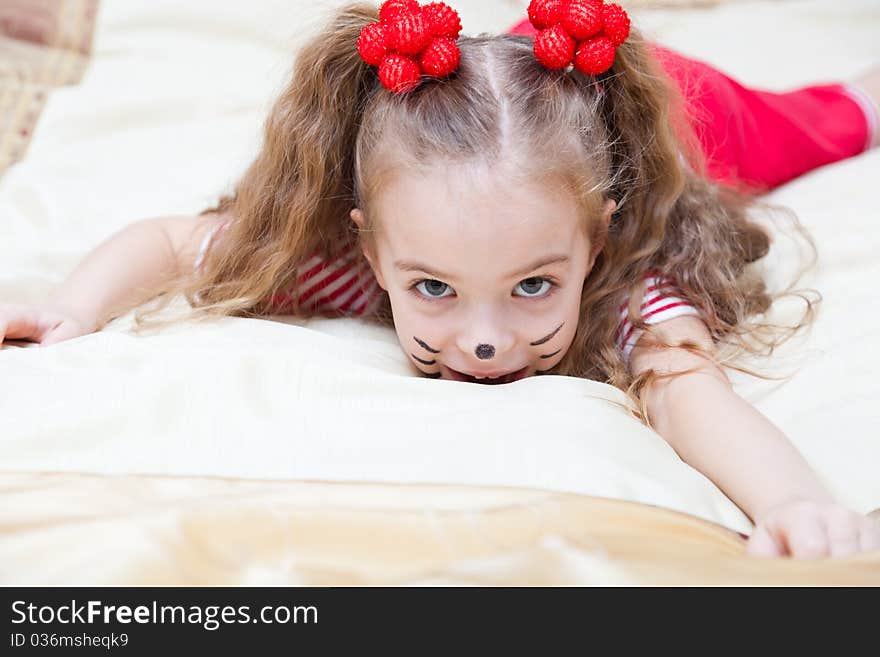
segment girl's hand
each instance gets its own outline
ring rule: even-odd
[[[25,304],[0,304],[0,346],[5,339],[22,339],[40,343],[42,347],[94,332],[97,328],[96,323],[76,315],[68,310],[48,304],[37,305]]]
[[[880,550],[880,523],[835,503],[819,503],[807,501],[794,501],[770,508],[755,520],[756,527],[748,541],[747,554],[768,557],[790,556],[804,558],[842,557],[861,552]]]

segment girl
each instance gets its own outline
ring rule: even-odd
[[[644,42],[620,7],[595,0],[535,0],[514,34],[459,38],[459,16],[445,4],[390,0],[378,10],[366,4],[347,5],[301,51],[290,82],[268,116],[263,147],[230,196],[197,217],[168,217],[139,221],[98,247],[42,305],[0,307],[0,337],[27,338],[48,345],[99,329],[107,320],[159,294],[160,306],[180,291],[194,308],[194,316],[275,314],[357,316],[393,327],[414,368],[431,378],[498,385],[545,373],[601,380],[626,390],[641,409],[638,416],[656,429],[685,461],[709,476],[757,525],[748,545],[752,554],[822,557],[880,549],[880,528],[837,504],[779,429],[735,393],[722,368],[736,353],[769,353],[792,333],[752,320],[775,300],[749,265],[767,253],[770,239],[745,213],[754,198],[743,191],[772,187],[815,167],[859,153],[876,140],[877,71],[855,85],[825,85],[781,95],[749,90],[710,68]],[[814,303],[808,299],[804,318],[793,331],[808,325]]]

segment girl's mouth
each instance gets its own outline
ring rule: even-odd
[[[452,378],[459,381],[492,385],[497,385],[509,383],[523,378],[528,370],[528,365],[521,369],[496,378],[476,378],[452,369],[447,366],[446,368],[449,372]]]

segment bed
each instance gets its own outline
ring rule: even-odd
[[[0,354],[0,584],[360,584],[879,583],[880,554],[811,564],[747,559],[742,552],[751,522],[711,481],[681,461],[661,437],[628,416],[622,391],[597,382],[555,376],[535,377],[502,387],[418,378],[390,331],[356,319],[230,318],[135,335],[128,314],[99,332],[44,349],[5,345]],[[259,147],[261,122],[304,34],[340,2],[263,0],[242,4],[233,0],[42,1],[56,19],[46,31],[4,36],[4,53],[27,53],[29,66],[3,66],[0,138],[0,301],[38,302],[106,235],[141,217],[199,212],[229,188]],[[813,172],[772,193],[769,200],[793,208],[818,241],[820,262],[801,282],[825,297],[816,325],[759,366],[788,380],[762,380],[732,373],[736,389],[784,430],[839,499],[862,513],[880,509],[880,411],[877,404],[880,330],[874,325],[880,242],[872,181],[880,176],[880,149]],[[658,41],[710,62],[753,84],[775,89],[857,75],[880,58],[880,7],[872,0],[627,4],[636,23]],[[458,1],[465,33],[498,32],[522,17],[526,1]],[[760,266],[780,285],[801,245],[780,237]],[[797,316],[798,304],[780,303],[770,313],[784,323]],[[79,66],[73,73],[47,75],[65,57]],[[775,231],[782,218],[764,218]],[[741,48],[745,32],[755,48]]]

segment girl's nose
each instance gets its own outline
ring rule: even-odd
[[[456,342],[461,354],[467,354],[471,359],[475,356],[478,361],[504,361],[516,344],[516,333],[509,328],[511,318],[501,312],[486,306],[482,306],[474,313],[463,319],[465,328],[456,335]]]
[[[482,360],[487,360],[493,358],[495,353],[495,346],[488,344],[479,344],[475,349],[475,353],[478,358]]]

